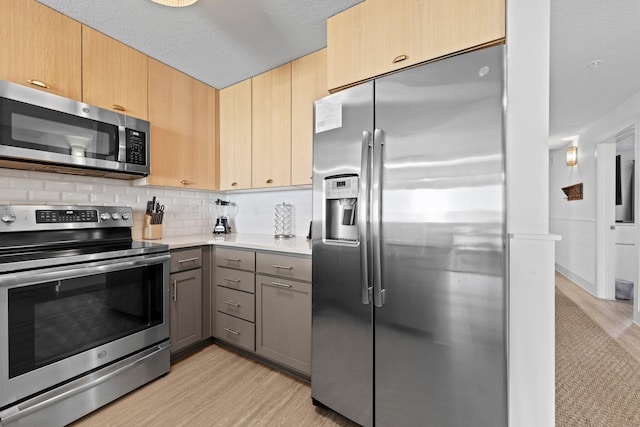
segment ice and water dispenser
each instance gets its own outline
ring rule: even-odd
[[[325,208],[325,217],[323,235],[325,242],[338,243],[347,243],[354,244],[358,242],[359,235],[358,233],[357,210],[358,194],[359,188],[357,175],[340,175],[325,178],[324,194]]]

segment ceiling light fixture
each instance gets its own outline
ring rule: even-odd
[[[152,1],[159,4],[172,7],[184,7],[189,6],[197,2],[199,0],[150,0]]]

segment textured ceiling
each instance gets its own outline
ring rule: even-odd
[[[640,0],[551,0],[550,112],[550,147],[560,147],[566,144],[565,138],[582,133],[592,123],[640,91]],[[588,67],[593,60],[602,60],[597,68]]]
[[[149,0],[37,0],[83,23],[217,88],[225,87],[322,48],[326,46],[326,18],[362,0],[202,0],[190,7],[179,9],[157,5]],[[553,148],[565,145],[563,139],[583,132],[589,125],[640,90],[640,0],[551,0],[550,117],[550,143]],[[588,64],[597,59],[602,61],[597,69]]]
[[[154,58],[219,89],[253,76],[322,48],[326,46],[326,19],[363,0],[200,0],[195,5],[183,8],[175,8],[159,5],[148,0],[90,0],[77,1],[61,0],[37,0],[47,5]]]

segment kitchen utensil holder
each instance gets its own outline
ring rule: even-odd
[[[149,240],[162,239],[162,224],[151,224],[152,216],[148,215],[144,215],[143,230],[142,235],[143,239]]]
[[[294,236],[293,231],[293,205],[289,204],[283,202],[282,204],[277,204],[275,208],[275,238],[288,238]]]

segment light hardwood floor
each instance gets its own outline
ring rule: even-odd
[[[357,426],[352,422],[329,410],[317,408],[312,405],[309,385],[280,372],[217,345],[211,345],[172,365],[170,373],[73,423],[72,427],[143,426],[165,427],[182,426],[196,427],[223,426]]]
[[[357,426],[348,420],[330,411],[314,407],[311,402],[309,385],[222,347],[211,345],[173,365],[170,373],[74,423],[72,427],[131,426],[141,427],[188,426]],[[631,354],[640,361],[640,327],[632,323],[632,304],[625,302],[599,300],[557,272],[556,277],[556,288],[566,295],[580,307]]]
[[[628,352],[636,359],[640,362],[640,327],[632,322],[632,302],[609,300],[602,300],[595,297],[561,274],[556,272],[556,288],[568,297],[575,303]]]

